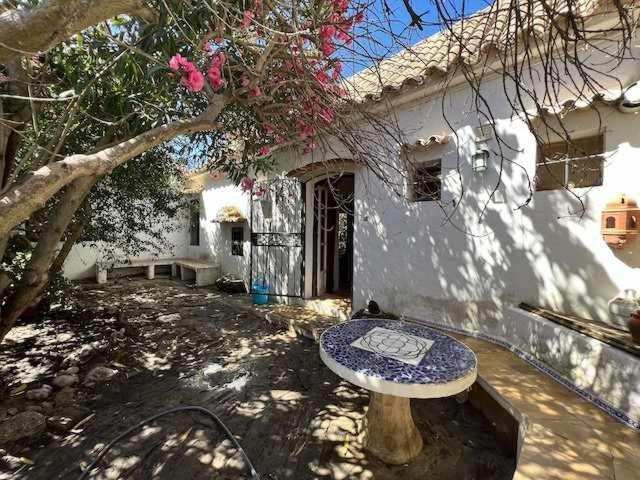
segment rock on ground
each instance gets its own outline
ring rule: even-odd
[[[82,346],[75,351],[70,354],[63,360],[62,365],[72,368],[78,364],[82,364],[87,362],[93,355],[107,348],[109,346],[106,343],[97,341],[86,345]]]
[[[17,414],[0,424],[0,444],[8,443],[28,438],[32,438],[38,436],[44,432],[46,428],[46,419],[41,413],[30,411],[26,411]]]
[[[79,382],[79,377],[74,374],[63,374],[57,376],[53,381],[54,386],[61,389],[67,387],[74,385]]]
[[[117,370],[113,369],[103,366],[97,366],[90,371],[87,375],[85,379],[85,383],[102,383],[111,380],[118,372]]]
[[[67,406],[59,411],[57,415],[54,415],[46,419],[48,429],[55,433],[62,434],[66,433],[82,420],[88,416],[91,412],[89,409],[78,406]]]
[[[54,398],[54,402],[56,406],[64,406],[69,405],[75,403],[75,398],[76,390],[71,387],[65,387],[56,394]]]
[[[26,398],[29,400],[44,400],[50,397],[53,389],[50,385],[45,384],[38,388],[30,390],[26,392]]]
[[[177,322],[181,320],[181,315],[178,313],[174,313],[172,314],[160,315],[156,318],[158,322],[165,323],[172,323]]]

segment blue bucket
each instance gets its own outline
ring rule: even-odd
[[[268,295],[269,289],[268,285],[264,283],[254,282],[252,285],[252,303],[258,305],[262,305],[267,304],[269,299]]]

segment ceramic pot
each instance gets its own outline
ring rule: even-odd
[[[640,310],[632,314],[628,322],[628,327],[634,342],[635,343],[640,345]]]

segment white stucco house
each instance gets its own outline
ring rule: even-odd
[[[606,204],[619,201],[624,193],[627,207],[640,200],[640,62],[626,60],[615,70],[615,79],[603,78],[601,95],[582,98],[567,90],[549,110],[563,111],[563,123],[575,144],[583,146],[581,154],[550,134],[546,145],[539,146],[524,118],[504,101],[503,77],[497,72],[486,77],[481,87],[493,113],[493,128],[489,128],[473,106],[473,93],[462,76],[450,79],[446,92],[437,70],[454,61],[442,55],[443,37],[439,33],[371,70],[361,73],[350,83],[365,86],[361,101],[395,116],[406,137],[382,178],[348,156],[336,156],[341,147],[320,148],[305,156],[293,149],[275,151],[278,168],[266,182],[266,193],[249,195],[223,176],[206,172],[193,174],[200,221],[191,233],[186,219],[184,231],[172,238],[175,256],[214,259],[223,273],[239,276],[248,284],[266,283],[273,300],[301,301],[328,295],[347,297],[356,311],[374,298],[384,310],[459,331],[481,335],[507,345],[550,367],[586,395],[592,395],[633,421],[640,422],[640,364],[638,358],[577,334],[517,307],[522,302],[626,329],[626,314],[614,300],[621,297],[640,299],[640,236],[630,232],[621,243],[607,243],[603,228],[607,225]],[[74,278],[91,269],[90,260],[80,269],[79,257],[91,255],[79,247],[70,255],[65,271]],[[245,218],[236,222],[219,221],[219,213],[224,207],[236,207]],[[507,163],[497,154],[496,133],[513,144]],[[563,148],[568,154],[549,168],[542,157]],[[606,52],[590,52],[593,62],[606,61]],[[401,196],[389,188],[399,184]],[[640,53],[640,38],[636,38],[636,54]]]

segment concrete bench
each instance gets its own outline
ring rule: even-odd
[[[202,286],[213,285],[220,275],[220,269],[219,265],[209,262],[201,260],[176,259],[172,265],[172,277],[179,277],[182,281],[194,280],[196,286]]]
[[[198,260],[169,258],[165,259],[134,260],[129,262],[96,262],[96,280],[98,284],[103,284],[107,283],[108,275],[108,270],[123,268],[145,268],[147,279],[155,279],[155,268],[159,266],[171,266],[171,277],[178,277],[182,280],[194,280],[197,286],[203,286],[212,285],[219,276],[220,270],[219,265],[213,262],[205,260]]]

